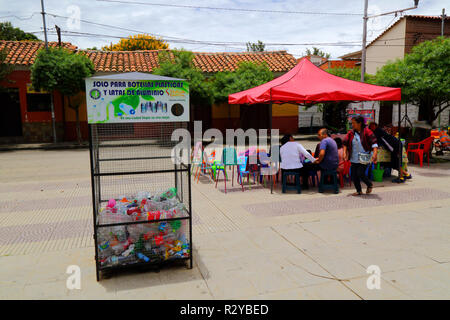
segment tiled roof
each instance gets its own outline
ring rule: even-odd
[[[236,69],[240,61],[262,62],[266,62],[269,68],[273,72],[286,72],[293,68],[297,63],[296,59],[285,51],[270,51],[253,53],[248,52],[240,53],[233,52],[221,53],[212,53],[194,52],[194,65],[206,73],[213,73],[221,71],[232,71]],[[161,50],[121,51],[106,51],[78,50],[79,52],[86,55],[94,64],[96,72],[151,72],[158,67],[158,54]],[[6,63],[18,65],[31,65],[34,61],[37,51],[45,46],[43,42],[29,41],[25,42],[13,41],[0,41],[0,49],[7,48],[9,49],[8,57]],[[78,49],[69,43],[63,43],[63,46],[75,51]],[[57,46],[56,42],[50,42],[50,46]]]
[[[45,47],[45,43],[38,41],[8,41],[0,40],[0,50],[6,49],[8,53],[4,63],[19,65],[29,65],[33,64],[38,50],[39,50]],[[62,47],[75,51],[77,47],[71,44],[72,43],[62,42]],[[51,47],[57,47],[59,43],[55,42],[50,42],[47,44]]]
[[[158,67],[158,56],[159,50],[147,50],[143,51],[80,51],[86,54],[90,60],[94,63],[95,69],[98,72],[150,72]]]
[[[294,57],[284,51],[274,51],[276,52],[247,53],[210,53],[194,52],[194,65],[206,73],[213,73],[221,71],[232,71],[237,69],[239,62],[245,61],[260,62],[266,62],[270,70],[274,72],[285,72],[291,69],[296,65],[296,61]],[[131,72],[135,71],[144,72],[151,72],[159,66],[158,61],[158,56],[159,50],[147,50],[145,51],[85,51],[86,55],[93,61],[97,72]]]
[[[237,68],[239,63],[244,61],[257,62],[266,62],[271,72],[286,72],[293,68],[297,63],[296,59],[285,51],[271,51],[267,52],[262,52],[252,53],[248,52],[242,53],[195,53],[194,64],[204,72],[213,73],[221,71],[233,71]]]

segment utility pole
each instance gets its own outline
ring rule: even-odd
[[[441,18],[442,18],[441,27],[441,36],[444,36],[444,27],[446,16],[445,12],[445,8],[442,9],[442,13]]]
[[[61,30],[59,26],[55,25],[56,33],[57,31],[58,42],[58,46],[61,47]]]
[[[444,27],[446,16],[445,12],[445,8],[443,8],[441,18],[442,18],[441,25],[441,35],[443,38],[444,34]],[[441,106],[439,106],[439,110],[438,123],[439,131],[441,128]]]
[[[366,45],[367,31],[367,27],[368,15],[367,17],[368,11],[368,0],[365,0],[364,5],[363,27],[362,51],[361,60],[361,82],[364,82],[365,71],[366,67]]]
[[[54,109],[53,94],[53,92],[50,92],[51,108],[52,125],[53,137],[53,142],[55,143],[57,142],[56,129],[56,125]],[[45,47],[48,52],[48,44],[47,31],[45,17],[44,0],[41,0],[41,6],[42,12],[41,12],[43,19],[44,34],[45,40]]]
[[[391,14],[395,14],[396,15],[405,11],[415,9],[418,7],[419,0],[414,0],[414,7],[392,11],[375,15],[369,16],[367,14],[368,0],[363,0],[365,1],[364,6],[363,27],[363,32],[361,60],[361,82],[364,82],[364,76],[366,68],[366,47],[367,27],[367,23],[368,19],[372,18]]]
[[[45,47],[47,51],[48,49],[48,44],[47,33],[46,24],[45,15],[44,2],[45,1],[41,0],[41,12],[43,19],[44,36],[45,38]]]

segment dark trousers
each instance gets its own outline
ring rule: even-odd
[[[351,163],[351,177],[354,184],[357,192],[362,192],[361,185],[361,179],[367,186],[368,187],[372,187],[372,183],[369,178],[365,175],[365,172],[367,168],[367,165],[362,164],[358,163]]]

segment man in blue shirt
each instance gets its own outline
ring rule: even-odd
[[[318,131],[318,138],[321,140],[319,148],[320,151],[318,155],[314,155],[318,158],[317,162],[322,170],[336,170],[339,164],[339,160],[337,144],[333,139],[329,137],[327,129],[323,128]]]

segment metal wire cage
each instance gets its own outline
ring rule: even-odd
[[[191,168],[189,163],[175,163],[172,158],[172,150],[178,142],[171,140],[172,132],[180,128],[187,129],[187,122],[162,122],[160,123],[127,123],[89,124],[89,133],[95,252],[97,280],[116,269],[126,269],[136,267],[158,269],[165,264],[183,261],[192,269],[192,226],[191,184],[190,178]]]

